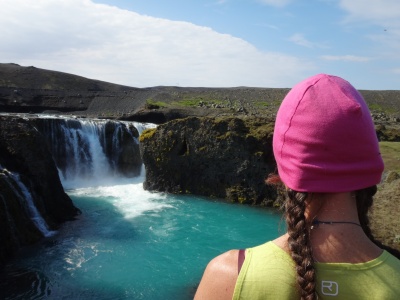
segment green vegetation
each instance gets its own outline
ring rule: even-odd
[[[203,100],[196,98],[185,98],[187,99],[177,100],[171,103],[180,106],[189,107],[193,107],[198,106],[198,104]]]
[[[396,109],[387,105],[385,106],[384,104],[380,103],[368,103],[368,107],[371,112],[379,113],[381,112],[387,114],[389,114],[396,113]]]
[[[261,140],[264,138],[271,136],[273,133],[274,124],[271,120],[271,122],[268,122],[264,120],[260,120],[259,122],[254,122],[250,128],[251,135],[255,137],[257,140]]]
[[[253,105],[258,108],[263,108],[274,107],[278,108],[280,105],[282,101],[282,99],[276,99],[274,100],[261,100],[255,101]]]
[[[385,170],[391,170],[395,171],[400,172],[400,142],[380,142],[380,149],[385,165]]]
[[[156,131],[156,128],[151,128],[149,129],[145,129],[140,136],[139,139],[140,142],[143,142],[144,140],[152,137]]]
[[[185,100],[180,100],[172,102],[171,104],[174,105],[186,107],[194,107],[198,106],[199,103],[200,102],[194,99],[187,99]]]
[[[196,107],[200,105],[201,103],[206,106],[208,105],[223,104],[225,103],[225,101],[216,99],[204,99],[201,97],[185,97],[185,98],[173,101],[172,104],[175,105],[186,107]]]
[[[369,103],[368,106],[370,110],[370,111],[377,112],[383,112],[384,110],[380,104],[376,103]]]
[[[164,108],[170,106],[165,102],[159,101],[155,101],[151,98],[146,100],[146,105],[144,106],[148,109],[155,109]]]
[[[203,146],[201,147],[200,147],[196,150],[199,152],[206,152],[208,148],[207,146]]]
[[[146,109],[157,109],[171,107],[187,107],[191,108],[198,107],[203,107],[201,106],[210,107],[216,105],[226,106],[228,103],[228,101],[214,98],[212,97],[186,96],[180,97],[176,95],[172,99],[165,99],[165,101],[157,101],[151,98],[146,100]]]

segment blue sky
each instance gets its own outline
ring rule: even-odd
[[[290,87],[306,77],[319,73],[328,73],[340,76],[348,80],[358,89],[400,89],[400,0],[366,1],[362,0],[118,0],[0,0],[2,15],[0,22],[0,63],[14,62],[24,66],[31,66],[71,73],[85,77],[138,87],[145,87],[161,85],[221,87],[241,86],[262,87]]]

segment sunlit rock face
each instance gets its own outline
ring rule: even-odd
[[[141,153],[146,170],[146,178],[143,186],[149,190],[176,193],[188,193],[226,199],[234,202],[271,205],[276,198],[276,189],[266,186],[265,181],[266,176],[274,171],[275,165],[272,152],[272,140],[273,122],[265,119],[251,118],[200,118],[194,117],[179,120],[175,120],[159,126],[155,129],[144,131],[140,138]]]

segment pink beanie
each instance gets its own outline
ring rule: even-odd
[[[343,192],[354,191],[380,183],[384,165],[379,150],[379,146],[374,126],[368,107],[360,94],[351,84],[339,77],[323,74],[319,74],[305,80],[294,86],[284,99],[277,114],[273,140],[273,149],[278,168],[280,178],[289,188],[301,192]]]

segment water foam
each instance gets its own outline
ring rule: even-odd
[[[125,219],[131,219],[139,216],[147,212],[159,212],[166,208],[171,208],[172,205],[163,201],[168,197],[164,194],[158,193],[152,193],[143,189],[143,176],[132,179],[118,178],[111,180],[106,184],[86,187],[75,188],[67,191],[70,196],[83,197],[88,197],[110,202],[123,215]]]

